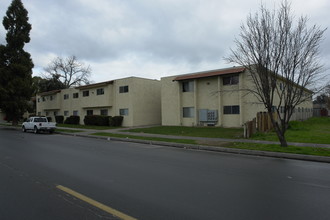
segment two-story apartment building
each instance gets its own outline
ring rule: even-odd
[[[41,93],[37,95],[37,114],[54,118],[57,115],[62,115],[66,117],[73,115],[80,116],[80,123],[83,124],[83,120],[86,115],[100,115],[115,116],[120,115],[124,117],[123,126],[133,127],[131,126],[155,125],[161,123],[161,108],[160,85],[160,81],[135,77],[130,77],[121,79],[86,85],[73,88],[52,91]]]
[[[248,71],[242,67],[233,67],[233,68],[214,70],[161,78],[162,116],[162,125],[180,125],[187,126],[210,125],[228,127],[240,127],[246,122],[256,117],[257,112],[262,112],[266,110],[263,104],[251,93],[247,91],[253,89],[253,83],[249,77]],[[296,108],[294,115],[292,116],[292,120],[302,120],[312,116],[312,98]],[[275,102],[278,102],[278,98],[275,98]]]

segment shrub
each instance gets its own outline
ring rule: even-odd
[[[55,119],[56,123],[63,124],[64,120],[64,116],[60,115],[59,116],[55,116]]]
[[[47,117],[48,122],[52,122],[52,118],[51,117]]]
[[[88,115],[90,116],[85,116],[84,120],[84,124],[87,125],[105,126],[107,126],[109,125],[109,116],[95,115]]]
[[[123,116],[116,116],[112,117],[112,118],[114,126],[113,124],[113,126],[118,127],[120,127],[122,124],[123,120]]]
[[[64,122],[66,124],[74,124],[78,125],[80,122],[80,117],[78,116],[70,116],[69,118],[68,116]]]

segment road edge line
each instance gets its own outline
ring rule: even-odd
[[[86,196],[71,189],[61,185],[57,185],[56,188],[73,196],[91,205],[100,209],[117,217],[123,220],[137,220],[137,219],[123,213],[119,211],[94,200]]]

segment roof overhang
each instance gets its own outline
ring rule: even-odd
[[[37,94],[37,95],[44,96],[53,95],[58,93],[62,91],[60,90],[53,90],[51,91],[45,92]]]
[[[110,81],[109,81],[98,83],[85,85],[76,87],[76,89],[83,90],[93,88],[99,87],[106,86],[109,84],[113,84],[114,81],[112,80]]]
[[[234,68],[221,69],[195,73],[187,74],[179,76],[178,76],[172,81],[179,81],[195,79],[211,77],[216,76],[232,74],[236,74],[241,73],[245,71],[245,68],[243,67],[232,67]]]

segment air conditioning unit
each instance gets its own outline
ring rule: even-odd
[[[200,124],[215,125],[218,121],[218,110],[212,110],[204,109],[200,109],[199,112],[199,122]]]

